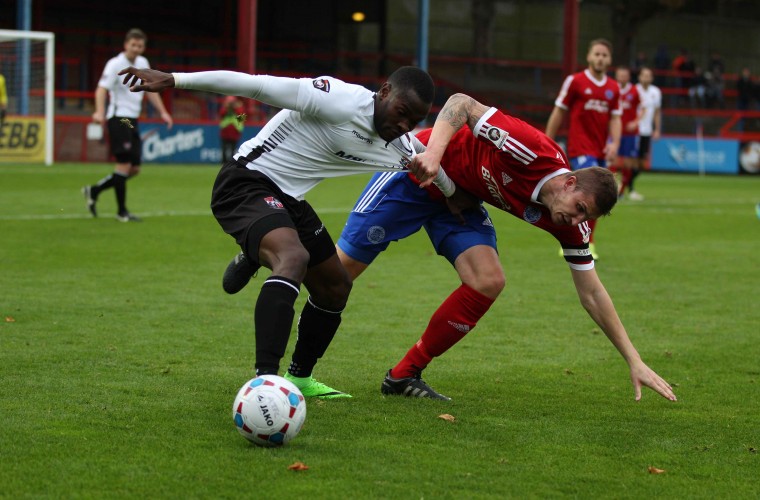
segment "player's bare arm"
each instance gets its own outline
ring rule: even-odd
[[[620,115],[614,115],[610,118],[609,127],[609,132],[610,142],[607,143],[604,150],[605,154],[605,158],[610,165],[615,161],[620,144],[622,132],[622,121]]]
[[[641,400],[641,386],[647,386],[665,398],[673,401],[677,400],[671,386],[661,377],[647,366],[641,359],[639,354],[631,342],[624,327],[621,322],[610,297],[598,277],[595,269],[585,271],[571,270],[574,283],[581,303],[591,317],[604,332],[629,365],[631,381],[634,387],[636,401]]]
[[[105,122],[105,105],[108,91],[103,87],[98,86],[95,92],[95,110],[92,116],[93,122],[101,124]]]
[[[172,74],[152,69],[139,69],[131,66],[120,71],[118,75],[124,75],[123,84],[129,86],[131,92],[137,92],[142,91],[153,92],[159,92],[164,89],[174,87],[175,81]]]
[[[441,159],[449,142],[454,134],[465,125],[474,128],[478,121],[489,108],[480,103],[471,97],[464,94],[459,93],[453,95],[449,98],[436,119],[427,147],[427,151],[415,157],[409,167],[414,174],[421,182],[423,187],[431,183],[430,178],[436,176]],[[424,177],[427,182],[423,181]]]
[[[564,117],[565,110],[557,106],[555,106],[550,116],[545,130],[545,134],[550,138],[554,140]]]
[[[652,139],[657,139],[660,137],[661,125],[661,107],[656,107],[654,115],[654,126],[652,134]]]
[[[167,124],[167,128],[171,129],[173,125],[173,119],[170,113],[166,109],[161,98],[158,94],[152,93],[148,93],[147,97],[153,106],[158,110],[162,120]]]

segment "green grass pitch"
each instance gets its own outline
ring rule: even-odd
[[[7,498],[498,498],[757,498],[760,472],[760,225],[753,208],[760,199],[760,178],[708,177],[644,174],[637,183],[645,202],[623,201],[598,227],[599,273],[644,361],[673,384],[680,401],[671,404],[648,389],[636,404],[624,361],[579,306],[569,272],[551,235],[492,209],[508,287],[474,331],[424,372],[432,386],[454,399],[451,403],[380,396],[382,376],[418,338],[435,308],[459,284],[455,272],[432,250],[424,233],[392,246],[356,283],[337,338],[314,374],[322,381],[353,394],[353,400],[309,401],[307,421],[300,435],[284,449],[260,449],[247,443],[232,426],[231,405],[238,388],[253,375],[252,309],[259,289],[255,282],[235,297],[223,294],[220,276],[237,247],[212,218],[208,204],[215,166],[148,166],[129,185],[129,208],[145,218],[142,224],[117,223],[112,191],[101,196],[99,219],[89,219],[79,189],[111,171],[108,165],[61,164],[53,167],[1,166],[0,175],[0,497]],[[368,176],[326,180],[308,196],[335,239]],[[311,467],[302,473],[286,470],[296,460]],[[455,416],[454,423],[437,418],[445,413]],[[307,294],[302,292],[295,309],[299,311]],[[650,475],[649,466],[667,471]]]

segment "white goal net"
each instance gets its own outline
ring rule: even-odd
[[[0,163],[44,163],[50,166],[53,162],[54,123],[53,110],[54,73],[54,34],[46,32],[0,30],[0,103],[0,114],[4,115],[0,128]]]

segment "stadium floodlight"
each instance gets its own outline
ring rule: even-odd
[[[53,162],[54,128],[54,34],[50,32],[43,32],[12,30],[0,30],[0,74],[4,75],[8,97],[7,110],[10,122],[12,116],[20,117],[21,123],[14,123],[14,127],[8,132],[10,141],[27,145],[37,144],[44,139],[44,163],[50,166]],[[13,160],[24,160],[15,153],[8,153],[8,148],[4,148],[0,153],[0,161],[9,158]],[[31,121],[44,116],[44,133],[37,137],[34,133],[41,132],[39,125]],[[43,156],[42,149],[39,157]]]

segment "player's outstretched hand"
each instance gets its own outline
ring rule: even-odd
[[[650,388],[658,393],[665,398],[674,401],[678,401],[671,386],[662,378],[645,364],[643,361],[639,360],[631,365],[630,369],[630,373],[635,392],[635,400],[638,401],[641,399],[641,391],[642,385]]]
[[[169,73],[165,73],[157,70],[149,69],[139,69],[131,66],[120,71],[117,75],[126,75],[123,80],[123,84],[129,86],[131,92],[147,91],[150,92],[159,92],[164,89],[174,87],[175,83],[173,75]]]
[[[440,165],[440,159],[433,158],[428,156],[428,153],[423,152],[414,157],[408,167],[408,168],[420,182],[420,187],[427,187],[434,181],[437,176]]]

